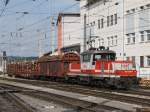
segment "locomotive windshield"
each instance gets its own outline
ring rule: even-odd
[[[116,55],[114,54],[116,53],[98,53],[94,54],[94,56],[93,61],[102,60],[115,60]]]
[[[91,54],[84,54],[83,57],[83,62],[90,62],[91,56]]]

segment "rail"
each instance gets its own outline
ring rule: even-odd
[[[14,94],[14,92],[18,92],[18,90],[6,90],[2,87],[0,87],[0,92],[1,94],[5,94],[8,99],[15,104],[16,104],[17,107],[22,109],[22,112],[36,112],[36,110],[29,105],[18,97]]]

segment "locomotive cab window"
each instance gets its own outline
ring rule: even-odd
[[[83,57],[83,62],[90,62],[91,56],[91,54],[85,54],[81,57]]]
[[[115,55],[116,57],[115,53],[108,53],[110,54],[106,53],[101,54],[103,53],[96,53],[95,55],[94,53],[93,61],[102,60],[115,60]]]

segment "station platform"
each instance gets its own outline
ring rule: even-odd
[[[25,84],[11,81],[7,81],[2,79],[0,79],[0,83],[3,84],[4,84],[20,87],[28,89],[32,89],[37,91],[46,92],[52,94],[59,95],[65,97],[76,99],[84,101],[88,101],[89,102],[98,104],[111,107],[117,108],[123,110],[129,111],[136,112],[137,107],[138,108],[143,108],[139,105],[131,104],[118,101],[106,99],[104,98],[92,96],[86,95],[75,93],[69,92],[58,90],[53,89],[44,87],[34,86],[29,84]]]

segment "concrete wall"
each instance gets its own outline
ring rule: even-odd
[[[79,43],[80,43],[81,38],[80,37],[80,29],[81,31],[80,22],[80,17],[76,17],[67,16],[63,17],[62,22],[63,26],[62,24],[62,46],[64,47]]]
[[[81,31],[80,16],[79,14],[69,13],[60,13],[59,17],[58,15],[57,26],[57,34],[58,38],[57,39],[58,51],[60,55],[60,49],[64,47],[67,47],[74,44],[79,44],[81,39],[80,36],[81,32],[80,34]]]

